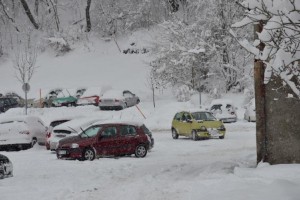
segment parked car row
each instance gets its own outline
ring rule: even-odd
[[[133,106],[139,103],[140,101],[139,97],[135,95],[135,94],[128,90],[119,90],[107,88],[103,87],[104,88],[98,87],[91,87],[89,88],[81,88],[74,90],[57,88],[48,91],[45,96],[39,99],[34,102],[34,107],[53,107],[70,106],[74,106],[93,105],[98,106],[102,110],[120,110],[129,107]]]

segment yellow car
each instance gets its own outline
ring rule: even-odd
[[[172,122],[172,135],[173,139],[178,139],[179,135],[189,137],[193,139],[193,140],[213,138],[217,138],[224,139],[226,130],[222,121],[217,120],[212,114],[211,112],[205,111],[192,111],[194,112],[187,111],[183,111],[175,114],[175,115]]]

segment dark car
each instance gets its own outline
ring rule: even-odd
[[[70,159],[89,160],[93,160],[97,157],[118,156],[122,156],[135,154],[136,157],[141,158],[147,156],[147,151],[153,147],[154,141],[151,133],[144,124],[136,122],[129,123],[127,122],[105,122],[101,122],[95,123],[80,133],[79,135],[62,139],[60,140],[56,150],[57,156],[60,159]]]
[[[8,109],[18,107],[19,105],[16,99],[15,98],[5,97],[0,97],[0,113],[2,112],[6,112]]]
[[[13,166],[9,159],[7,159],[9,158],[1,154],[0,155],[0,179],[2,179],[6,177],[10,177],[13,176]]]

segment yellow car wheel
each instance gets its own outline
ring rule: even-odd
[[[178,139],[178,135],[179,136],[176,130],[176,129],[173,128],[172,131],[172,138],[174,139]]]
[[[192,138],[194,141],[198,140],[198,138],[197,134],[195,130],[193,130],[192,133]]]

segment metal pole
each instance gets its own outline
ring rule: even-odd
[[[25,89],[25,115],[27,115],[27,108],[28,104],[27,99],[27,91]]]

